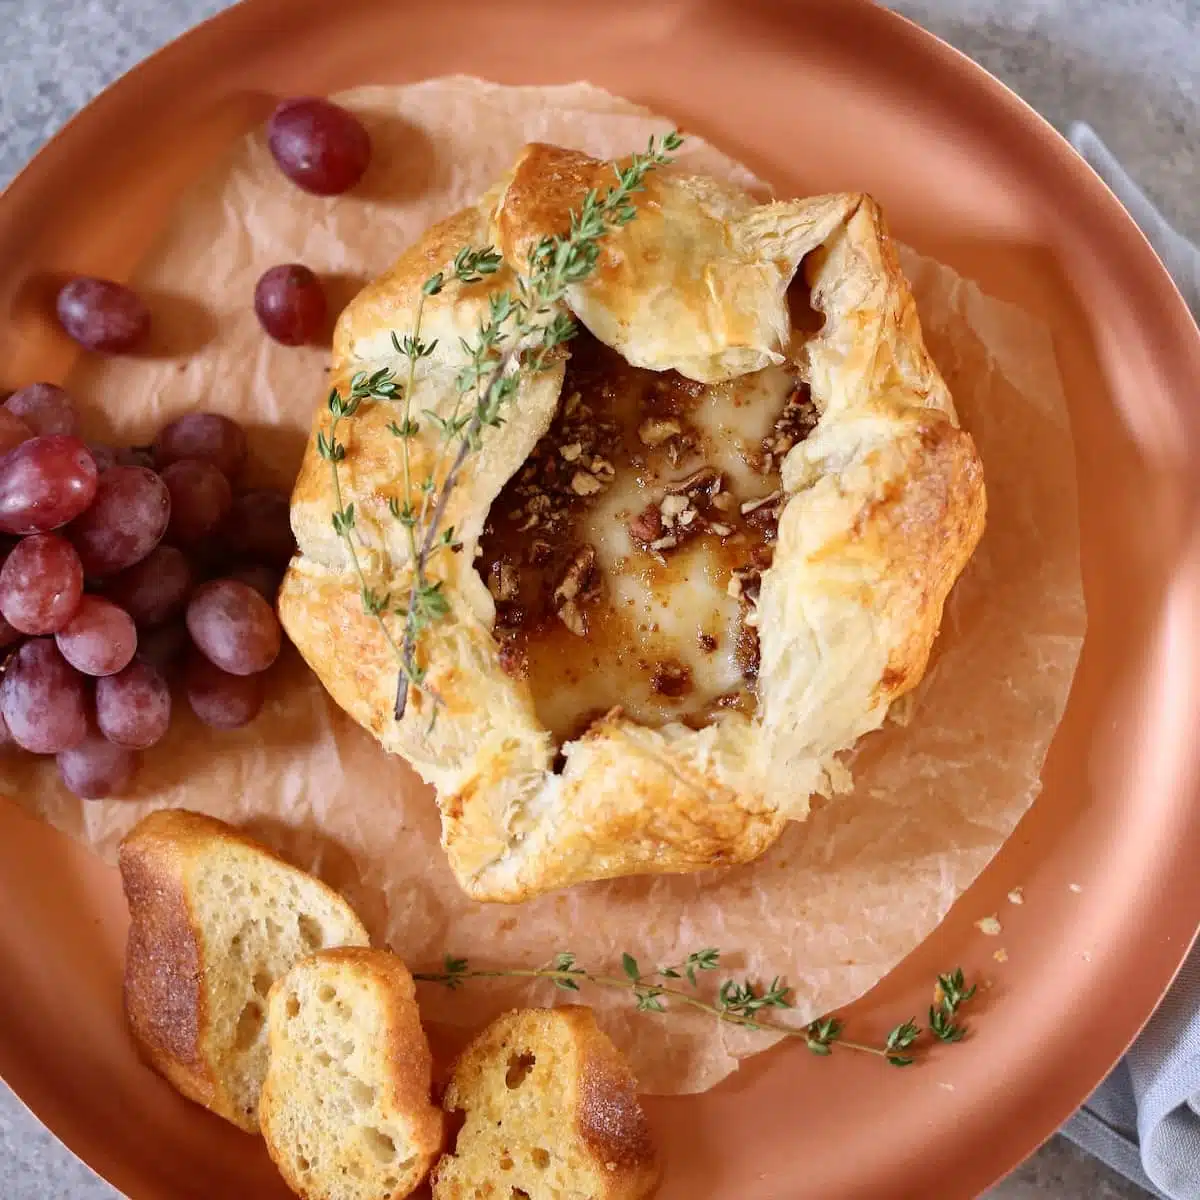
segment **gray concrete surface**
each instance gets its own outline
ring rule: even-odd
[[[1057,124],[1079,117],[1090,121],[1179,228],[1196,238],[1200,232],[1200,0],[903,0],[892,5],[987,67]],[[158,46],[225,6],[222,0],[0,0],[0,182],[7,182],[61,124],[106,85]],[[71,1156],[6,1091],[0,1090],[0,1196],[7,1200],[110,1200],[117,1194]],[[1135,1200],[1146,1195],[1058,1137],[988,1194],[988,1200]]]

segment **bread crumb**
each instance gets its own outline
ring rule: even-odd
[[[987,936],[997,936],[1001,933],[1002,929],[1001,925],[995,914],[981,919],[974,924],[980,931]]]
[[[1092,959],[1092,956],[1090,952],[1084,951],[1082,954],[1083,961],[1091,963]]]
[[[993,959],[999,963],[1004,963],[1008,961],[1008,957],[1007,952],[1004,948],[1000,948],[993,953]]]
[[[1076,883],[1071,883],[1067,886],[1071,892],[1078,894],[1082,892],[1083,890],[1082,886]]]
[[[937,1086],[940,1088],[949,1092],[953,1092],[956,1090],[953,1084],[946,1082],[939,1081]]]
[[[1018,887],[1008,892],[1008,897],[1009,902],[1015,905],[1021,905],[1024,901],[1022,888]]]

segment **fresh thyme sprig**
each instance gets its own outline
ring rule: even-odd
[[[345,459],[346,446],[336,438],[341,422],[355,415],[365,399],[392,400],[398,390],[390,371],[385,368],[370,375],[361,371],[351,379],[348,397],[344,399],[336,388],[329,394],[328,405],[331,416],[328,434],[318,431],[317,448],[320,457],[330,464],[335,504],[332,519],[333,528],[346,545],[360,586],[360,595],[364,610],[379,619],[384,635],[398,655],[399,650],[381,616],[390,603],[390,595],[378,593],[368,584],[353,537],[356,523],[355,505],[344,503],[338,464]]]
[[[542,237],[529,252],[525,270],[516,274],[514,288],[489,295],[487,317],[479,324],[474,342],[460,342],[466,361],[456,376],[456,402],[447,417],[427,409],[423,416],[440,430],[440,446],[434,466],[417,485],[422,500],[415,505],[410,446],[420,427],[411,410],[418,362],[434,353],[437,341],[423,342],[421,329],[426,300],[441,293],[449,276],[461,284],[475,283],[499,271],[503,259],[493,247],[462,248],[447,271],[432,274],[421,286],[411,334],[391,337],[394,349],[408,361],[402,389],[390,368],[354,377],[347,400],[335,390],[329,402],[332,419],[329,436],[318,435],[318,450],[331,466],[335,500],[334,529],[345,541],[360,582],[364,610],[378,619],[400,663],[394,712],[397,721],[405,714],[409,687],[430,693],[435,717],[439,698],[425,687],[425,671],[417,662],[416,648],[422,632],[451,611],[441,580],[430,580],[430,558],[441,548],[457,549],[454,527],[442,530],[448,503],[470,453],[480,450],[483,429],[501,426],[505,409],[516,396],[522,374],[543,371],[555,360],[555,351],[577,333],[575,321],[562,306],[569,288],[585,280],[597,267],[604,237],[637,217],[633,199],[650,171],[670,163],[683,138],[674,132],[650,140],[645,153],[632,155],[625,166],[614,164],[615,183],[603,193],[592,188],[571,216],[566,234]],[[389,431],[401,441],[405,499],[388,504],[393,516],[405,529],[412,569],[408,601],[393,610],[405,620],[399,645],[383,621],[392,599],[369,588],[353,542],[354,508],[343,502],[338,467],[346,451],[336,440],[337,423],[354,415],[363,399],[403,399],[402,420],[388,424]]]
[[[690,1007],[751,1031],[766,1031],[802,1040],[811,1053],[827,1057],[836,1046],[880,1057],[893,1066],[904,1067],[916,1061],[909,1052],[925,1030],[912,1019],[892,1028],[881,1047],[845,1039],[841,1019],[828,1015],[800,1028],[762,1017],[763,1009],[792,1009],[791,990],[778,976],[765,986],[746,979],[726,979],[718,986],[714,1000],[699,994],[698,973],[718,970],[720,951],[710,947],[690,954],[683,962],[645,972],[631,954],[622,955],[622,975],[595,973],[578,965],[574,954],[562,951],[544,968],[471,969],[467,959],[447,957],[440,972],[413,973],[414,980],[441,984],[453,990],[471,979],[510,978],[546,979],[562,990],[579,991],[581,983],[631,992],[638,1012],[667,1013],[669,1003]],[[938,976],[937,1005],[930,1010],[930,1031],[942,1042],[956,1042],[966,1035],[965,1027],[952,1021],[959,1008],[973,997],[976,987],[967,988],[961,967],[950,974]],[[689,991],[673,983],[685,979],[691,987]]]
[[[950,974],[938,976],[935,992],[935,1004],[929,1007],[929,1027],[934,1036],[943,1042],[952,1043],[962,1040],[966,1033],[965,1027],[954,1020],[959,1008],[975,995],[976,985],[966,987],[961,967]]]

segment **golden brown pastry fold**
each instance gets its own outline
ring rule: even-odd
[[[339,705],[435,786],[449,861],[464,891],[481,900],[514,901],[580,881],[643,873],[682,872],[749,860],[765,851],[788,821],[806,816],[810,794],[832,792],[845,777],[836,756],[882,723],[892,703],[920,682],[950,589],[981,536],[986,509],[981,466],[970,436],[958,428],[951,397],[925,348],[912,297],[873,199],[855,193],[760,205],[732,185],[668,170],[650,174],[634,221],[606,239],[596,273],[568,294],[569,307],[589,331],[633,365],[714,385],[783,363],[807,384],[821,420],[781,463],[782,504],[773,564],[762,574],[756,617],[761,657],[754,713],[724,712],[697,730],[673,720],[653,729],[612,711],[560,748],[538,718],[529,685],[501,668],[493,598],[472,564],[490,506],[550,426],[563,389],[563,364],[524,381],[504,425],[486,433],[447,509],[463,550],[435,560],[453,613],[422,635],[421,660],[444,707],[431,729],[427,704],[416,694],[402,720],[393,719],[397,663],[377,624],[361,607],[359,580],[329,518],[334,506],[329,468],[315,450],[330,415],[320,408],[293,497],[293,524],[300,549],[280,593],[284,627]],[[412,328],[421,283],[465,245],[495,244],[509,262],[520,262],[540,237],[559,233],[588,188],[608,186],[613,168],[578,152],[534,144],[478,204],[436,225],[346,309],[334,334],[333,381],[343,387],[357,371],[405,367],[390,339]],[[347,454],[339,469],[344,493],[355,502],[359,551],[367,575],[381,590],[406,594],[410,570],[404,532],[388,512],[389,499],[403,500],[400,443],[385,431],[396,412],[387,403],[368,403],[338,430]],[[513,284],[508,268],[478,284],[449,286],[425,305],[421,336],[438,339],[437,351],[420,365],[412,407],[449,414],[463,338],[472,339],[490,295]],[[788,292],[800,268],[822,326],[814,333],[793,329]],[[411,446],[414,479],[439,464],[436,429],[428,421]]]

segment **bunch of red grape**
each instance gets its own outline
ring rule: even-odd
[[[62,388],[41,382],[19,390],[0,407],[0,564],[0,744],[56,757],[62,780],[79,797],[98,798],[122,794],[134,774],[138,754],[164,737],[171,718],[171,683],[177,675],[194,715],[212,728],[233,729],[253,720],[265,702],[263,674],[280,652],[282,632],[273,607],[279,582],[294,550],[287,495],[269,490],[234,491],[247,451],[245,434],[233,420],[212,413],[191,413],[167,425],[150,447],[118,448],[81,441],[75,404]],[[369,134],[353,115],[321,98],[299,98],[282,102],[268,122],[268,146],[282,172],[305,191],[329,197],[352,188],[368,168],[371,150]],[[57,296],[56,313],[63,331],[89,351],[115,355],[136,350],[150,333],[150,313],[136,292],[114,281],[80,276],[67,282]],[[253,306],[266,333],[287,346],[311,343],[325,336],[326,300],[320,279],[302,263],[268,269],[257,284]]]
[[[83,442],[77,435],[76,407],[62,388],[36,383],[12,395],[0,409],[0,529],[0,646],[9,654],[0,683],[0,739],[37,754],[56,755],[63,782],[79,796],[94,798],[121,794],[133,776],[139,752],[157,743],[169,729],[172,680],[178,676],[187,702],[200,720],[216,729],[234,729],[254,718],[264,702],[264,672],[279,654],[282,633],[272,603],[293,548],[286,494],[267,490],[234,491],[247,451],[244,431],[228,417],[190,412],[166,426],[150,447],[121,449]]]

